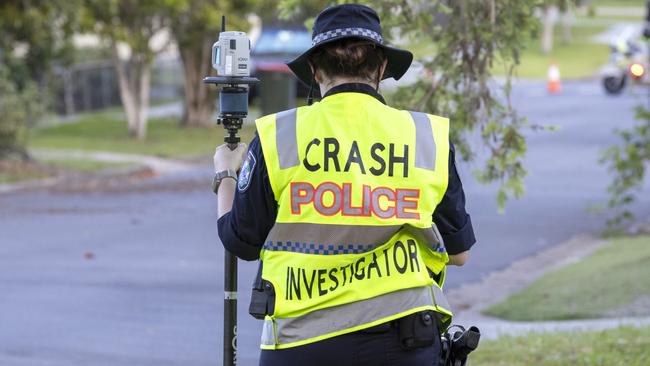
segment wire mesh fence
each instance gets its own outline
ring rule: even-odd
[[[80,112],[96,110],[121,105],[118,78],[113,64],[109,61],[94,62],[75,64],[69,67],[57,69],[52,84],[53,109],[57,114],[68,115]],[[183,79],[182,66],[178,59],[165,59],[155,61],[152,71],[150,96],[152,102],[177,99],[183,96]]]

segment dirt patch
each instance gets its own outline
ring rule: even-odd
[[[111,169],[91,173],[83,172],[70,172],[61,178],[60,181],[48,188],[48,192],[59,193],[100,192],[110,191],[117,187],[124,187],[131,188],[140,183],[151,179],[158,176],[152,169],[145,167],[138,167],[126,169]]]
[[[162,192],[177,192],[204,191],[208,194],[211,194],[211,180],[200,177],[189,177],[178,179],[168,179],[157,174],[152,169],[145,167],[136,168],[128,171],[115,171],[81,177],[67,177],[47,188],[49,192],[66,194],[67,193],[99,193],[124,194]]]
[[[30,161],[16,160],[10,159],[12,160],[0,160],[0,184],[5,184],[18,182],[28,180],[41,179],[55,176],[60,173],[60,170],[51,166],[41,164],[35,161]]]

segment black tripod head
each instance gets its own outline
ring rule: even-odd
[[[258,78],[248,77],[216,76],[218,77],[205,77],[202,81],[206,84],[214,84],[220,88],[219,93],[219,114],[217,123],[222,124],[229,134],[223,139],[233,151],[241,140],[237,135],[238,131],[242,128],[243,120],[248,114],[248,86],[259,82]]]

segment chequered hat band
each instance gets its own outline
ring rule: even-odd
[[[312,41],[312,47],[322,42],[333,38],[337,38],[343,36],[360,36],[373,39],[379,43],[383,43],[383,37],[378,33],[369,29],[363,28],[342,28],[328,31],[321,33],[315,36]]]

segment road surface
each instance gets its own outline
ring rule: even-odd
[[[215,198],[209,189],[210,167],[129,188],[94,192],[60,193],[39,190],[0,195],[0,366],[129,365],[221,365],[222,267],[222,249],[216,237],[215,218]],[[477,280],[489,272],[583,232],[597,232],[603,228],[604,217],[587,213],[588,206],[606,201],[605,189],[611,175],[597,163],[601,150],[616,141],[613,129],[633,125],[633,107],[648,100],[641,90],[614,98],[605,96],[596,82],[565,83],[563,96],[547,96],[541,82],[521,82],[515,88],[515,106],[534,123],[558,125],[558,132],[529,133],[529,152],[526,161],[530,174],[526,181],[526,197],[509,202],[505,214],[496,214],[495,187],[476,184],[471,174],[477,164],[459,164],[478,241],[469,263],[460,270],[451,270],[448,276],[448,287]],[[241,263],[240,268],[240,324],[238,330],[240,365],[256,365],[260,324],[247,315],[250,284],[256,269],[255,263]],[[634,209],[642,219],[650,216],[649,188],[647,183]]]

